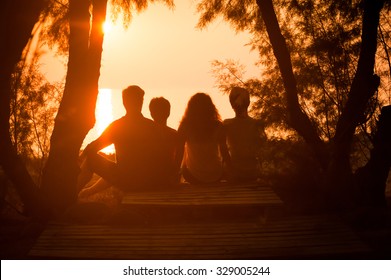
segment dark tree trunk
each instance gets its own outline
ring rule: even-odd
[[[79,150],[86,135],[93,126],[95,121],[95,104],[97,99],[103,39],[102,24],[106,16],[107,0],[98,0],[92,1],[92,22],[91,20],[89,0],[70,0],[70,44],[67,76],[63,98],[55,121],[55,125],[51,140],[51,148],[43,179],[43,189],[46,197],[57,211],[61,211],[76,201],[77,196],[76,183],[79,171],[78,162]]]
[[[319,137],[316,129],[306,114],[302,110],[298,101],[298,93],[289,52],[284,38],[281,32],[273,5],[272,0],[256,0],[257,4],[264,22],[276,58],[279,66],[284,85],[289,117],[289,125],[297,131],[314,151],[322,167],[327,171],[326,182],[327,191],[339,206],[347,201],[352,195],[353,179],[349,160],[350,156],[352,139],[356,128],[363,119],[369,100],[375,93],[379,85],[379,77],[373,74],[377,44],[377,33],[380,12],[384,4],[384,0],[365,0],[362,23],[362,37],[361,50],[355,76],[353,80],[346,105],[337,124],[335,137],[333,139],[331,148],[327,150],[324,143]],[[379,162],[375,150],[373,162]],[[371,161],[369,165],[375,164]]]
[[[11,89],[11,77],[15,69],[16,64],[20,61],[23,51],[30,39],[34,25],[38,22],[39,16],[46,4],[46,0],[38,0],[34,1],[24,0],[7,0],[2,3],[0,18],[0,36],[1,40],[0,49],[0,59],[1,63],[0,72],[0,163],[5,173],[17,190],[26,208],[34,214],[39,212],[43,205],[39,198],[38,190],[20,158],[18,157],[16,149],[12,143],[10,135],[10,125],[9,121],[10,115]]]
[[[380,12],[383,6],[384,1],[378,0],[365,0],[364,5],[362,24],[361,48],[356,73],[352,83],[347,102],[338,121],[335,135],[332,141],[331,152],[332,150],[331,158],[327,175],[327,187],[329,192],[338,202],[339,206],[346,208],[354,207],[354,195],[357,191],[355,185],[350,163],[351,146],[355,130],[361,121],[365,119],[364,115],[370,99],[376,92],[380,83],[379,77],[374,74],[374,69],[377,44],[377,33],[379,22]]]
[[[347,102],[338,121],[335,136],[333,140],[332,154],[330,166],[330,174],[334,174],[337,179],[351,174],[351,170],[349,161],[353,136],[356,128],[365,117],[364,115],[370,99],[376,92],[380,82],[379,76],[374,75],[375,58],[377,46],[377,33],[379,22],[380,12],[383,6],[384,1],[378,0],[365,0],[364,7],[362,30],[362,37],[361,49],[356,73],[352,83]]]
[[[355,184],[359,189],[361,195],[358,202],[362,205],[373,208],[385,208],[387,205],[385,194],[386,185],[391,163],[391,106],[387,106],[382,108],[381,114],[377,126],[377,131],[374,140],[374,146],[372,150],[370,159],[365,166],[356,171],[355,176]]]
[[[256,1],[265,24],[266,28],[273,50],[275,56],[277,60],[283,81],[289,117],[289,125],[293,128],[303,137],[307,144],[311,147],[322,167],[326,168],[328,161],[328,156],[325,145],[318,135],[316,128],[302,109],[298,100],[298,93],[296,81],[293,71],[289,50],[288,50],[285,39],[282,34],[279,25],[273,5],[272,0],[258,0]]]

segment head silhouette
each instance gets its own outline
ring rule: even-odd
[[[149,105],[149,109],[152,117],[154,121],[160,124],[166,124],[168,118],[170,114],[170,104],[168,100],[163,97],[157,97],[159,98],[154,98],[150,101]]]
[[[203,138],[210,138],[217,125],[221,122],[221,118],[216,107],[215,107],[210,96],[204,93],[197,93],[191,97],[189,101],[184,115],[181,121],[180,127],[186,127],[187,131],[194,137],[198,139]]]
[[[208,94],[202,93],[197,93],[191,97],[187,105],[186,111],[184,117],[190,120],[220,120],[220,116],[217,109],[213,103],[211,98]]]
[[[123,104],[128,114],[129,113],[140,113],[142,109],[143,101],[145,92],[140,87],[135,85],[131,85],[122,91],[122,94]]]
[[[246,113],[249,105],[250,103],[250,97],[249,93],[245,88],[237,87],[233,87],[230,92],[229,97],[230,103],[235,113]]]

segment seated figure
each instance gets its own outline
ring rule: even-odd
[[[92,187],[82,190],[80,196],[87,196],[107,188],[113,185],[123,191],[141,190],[150,188],[154,188],[161,184],[161,169],[159,131],[157,125],[151,120],[144,117],[141,112],[144,96],[144,92],[139,86],[130,86],[122,91],[122,95],[123,103],[126,110],[126,115],[118,120],[113,121],[97,139],[89,144],[82,153],[82,160],[81,173],[78,179],[78,186],[80,190],[86,185],[91,178],[94,172],[101,177]],[[114,143],[116,154],[116,162],[111,161],[98,154],[100,150]]]
[[[264,132],[261,128],[259,121],[252,118],[248,115],[248,108],[250,104],[250,97],[249,93],[245,88],[235,87],[231,91],[229,97],[230,103],[235,113],[235,117],[230,119],[225,119],[223,123],[226,135],[228,148],[231,159],[231,163],[230,167],[227,171],[227,180],[234,182],[245,182],[258,180],[260,170],[258,158]]]
[[[219,182],[223,176],[223,164],[229,164],[230,159],[227,148],[225,135],[221,119],[219,114],[209,95],[202,93],[197,93],[190,98],[184,115],[180,123],[178,130],[179,139],[180,143],[180,147],[177,158],[177,165],[182,164],[182,174],[185,181],[194,184],[201,184]]]
[[[167,184],[171,185],[175,184],[179,182],[179,169],[176,167],[175,160],[179,142],[178,143],[178,138],[177,131],[171,127],[167,126],[167,120],[170,114],[171,107],[169,101],[162,97],[157,97],[159,98],[154,98],[150,101],[149,108],[151,116],[157,126],[159,134],[160,144],[159,153],[160,151],[160,163],[161,169],[160,169],[162,180],[162,184]]]

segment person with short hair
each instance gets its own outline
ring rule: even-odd
[[[163,97],[154,97],[156,98],[152,98],[149,104],[149,108],[151,116],[155,123],[165,126],[167,126],[167,120],[170,115],[171,107],[170,102],[166,99]]]
[[[156,187],[160,182],[159,176],[155,176],[155,172],[159,169],[159,144],[157,138],[159,134],[156,124],[151,120],[144,117],[141,112],[145,93],[139,86],[132,85],[122,91],[123,104],[126,110],[126,116],[112,122],[96,140],[87,145],[82,154],[83,162],[78,184],[80,189],[91,179],[93,172],[102,177],[96,184],[89,188],[82,191],[80,194],[85,196],[95,193],[113,185],[124,191],[152,188]],[[114,143],[116,154],[116,162],[111,161],[98,154],[98,151]]]
[[[176,167],[175,160],[179,142],[178,143],[178,138],[177,131],[171,127],[167,126],[167,120],[170,115],[171,107],[170,102],[163,97],[158,97],[152,99],[149,104],[149,108],[151,116],[158,128],[160,134],[159,138],[160,144],[160,148],[161,164],[162,182],[172,185],[179,182],[179,169]]]
[[[233,87],[230,92],[229,97],[230,103],[235,113],[235,118],[225,119],[223,122],[226,134],[228,150],[231,158],[231,164],[227,174],[227,180],[234,182],[239,182],[256,181],[259,176],[260,170],[259,162],[258,158],[261,146],[262,140],[265,137],[259,121],[250,117],[248,114],[248,108],[250,104],[250,94],[245,88],[237,87]]]

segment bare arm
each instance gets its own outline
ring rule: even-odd
[[[222,157],[224,163],[229,167],[231,163],[231,158],[228,149],[226,141],[226,134],[223,126],[220,128],[219,129],[218,137],[220,153]]]
[[[87,145],[82,154],[82,158],[86,157],[84,156],[95,154],[102,149],[112,144],[113,143],[112,136],[112,125],[110,125],[98,138],[89,144]]]
[[[184,153],[185,139],[185,137],[182,130],[178,130],[177,139],[177,147],[175,157],[175,167],[178,174],[181,167],[182,162]]]

